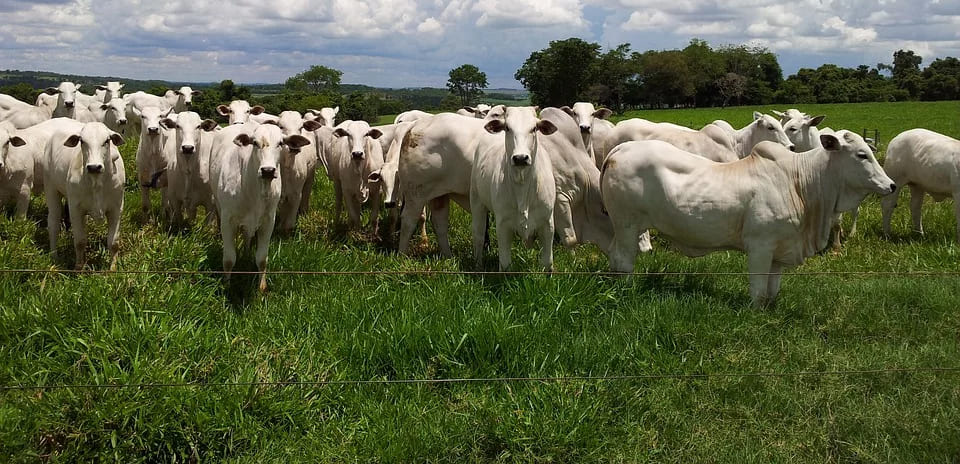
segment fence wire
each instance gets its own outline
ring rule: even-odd
[[[598,376],[458,378],[416,379],[325,380],[307,381],[208,382],[130,383],[17,385],[0,385],[0,392],[36,390],[95,390],[196,388],[200,389],[269,387],[281,388],[298,387],[360,386],[423,385],[452,384],[538,383],[570,383],[574,382],[595,383],[659,380],[706,381],[714,379],[745,378],[847,377],[901,374],[908,375],[937,374],[960,374],[960,367],[914,367],[902,368],[814,371],[774,372],[706,373],[677,373]]]

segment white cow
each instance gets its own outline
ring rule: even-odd
[[[183,86],[176,90],[169,89],[165,93],[164,98],[167,104],[168,105],[174,108],[174,112],[179,113],[191,110],[192,104],[192,98],[201,95],[203,91],[195,90],[188,86]]]
[[[141,112],[148,107],[155,107],[164,112],[172,109],[165,98],[140,91],[129,94],[123,95],[123,99],[126,105],[126,116],[129,124],[128,131],[128,135],[132,137],[136,136],[139,137],[142,129],[141,124]]]
[[[52,255],[57,257],[57,239],[63,212],[62,199],[67,199],[76,257],[76,269],[82,269],[86,263],[86,253],[87,237],[85,221],[88,215],[98,219],[107,217],[107,245],[110,255],[110,269],[115,270],[119,246],[117,242],[123,205],[123,190],[125,179],[124,164],[117,147],[124,143],[122,136],[108,129],[104,124],[97,122],[81,124],[69,121],[53,134],[46,146],[47,168],[44,172],[44,182],[45,196],[48,209],[48,225],[50,248]]]
[[[98,85],[95,91],[95,95],[100,102],[108,102],[116,98],[122,98],[121,91],[125,84],[115,81],[108,81],[106,85]]]
[[[165,158],[163,154],[163,129],[160,122],[171,114],[172,108],[164,110],[156,106],[148,106],[140,110],[133,108],[142,129],[140,134],[136,157],[136,162],[138,181],[141,193],[141,212],[146,220],[149,213],[151,204],[150,197],[150,190],[162,187],[160,182],[161,175],[166,167]],[[166,204],[166,200],[161,203]]]
[[[583,142],[587,152],[591,159],[596,159],[592,134],[595,120],[605,120],[612,115],[612,111],[606,108],[596,109],[592,103],[586,102],[576,102],[573,107],[565,106],[561,107],[560,109],[570,115],[578,125]]]
[[[474,252],[477,267],[481,265],[487,229],[487,214],[492,211],[496,225],[500,271],[508,270],[511,264],[511,246],[515,235],[519,235],[529,246],[538,237],[541,246],[540,263],[544,270],[553,271],[554,206],[557,194],[550,153],[542,146],[540,134],[547,136],[556,132],[556,126],[549,121],[538,119],[535,107],[510,107],[505,110],[504,118],[488,120],[483,128],[491,134],[502,134],[499,141],[476,152],[471,177],[470,198]]]
[[[784,112],[772,111],[772,113],[778,117],[788,138],[794,143],[797,152],[803,152],[821,147],[819,137],[820,133],[817,126],[825,119],[825,115],[821,115],[813,117],[796,109],[789,109]]]
[[[794,142],[787,135],[779,120],[755,111],[753,115],[754,121],[741,129],[734,129],[728,122],[721,120],[716,120],[712,124],[722,128],[730,134],[734,143],[734,150],[740,159],[750,154],[754,146],[762,141],[772,141],[783,145],[792,151],[797,150]]]
[[[405,122],[410,122],[429,117],[433,116],[432,114],[419,110],[411,110],[398,114],[394,120],[394,124],[397,124]]]
[[[335,219],[340,221],[342,206],[346,202],[349,225],[352,229],[360,228],[361,205],[368,199],[372,199],[370,222],[373,234],[377,236],[379,228],[380,186],[378,182],[369,182],[369,176],[383,166],[383,153],[381,145],[376,140],[383,134],[379,129],[371,128],[367,122],[347,120],[338,125],[334,132],[336,139],[327,160],[332,175],[335,197]]]
[[[198,206],[204,206],[209,217],[213,212],[213,199],[209,183],[204,181],[203,168],[209,168],[200,161],[204,143],[212,143],[211,137],[203,137],[203,132],[212,133],[218,126],[215,120],[207,119],[203,120],[196,112],[186,111],[180,113],[170,114],[159,123],[170,132],[163,137],[163,154],[165,169],[166,185],[164,189],[164,207],[168,219],[174,227],[183,226],[185,210],[187,224],[191,224],[195,219]]]
[[[10,95],[0,93],[0,119],[2,119],[8,112],[28,108],[32,106],[28,103],[20,100]],[[45,95],[42,92],[41,95]]]
[[[485,118],[492,107],[486,104],[479,104],[475,107],[465,106],[455,112],[462,116],[472,117],[476,118],[481,119]]]
[[[66,117],[75,119],[92,120],[92,115],[82,106],[77,106],[78,86],[68,82],[64,82],[58,87],[50,87],[40,94],[37,99],[37,105],[30,105],[5,95],[0,100],[0,121],[7,121],[18,129],[24,129],[41,123],[55,117]]]
[[[275,222],[276,213],[281,194],[281,173],[279,167],[284,145],[293,148],[300,148],[309,144],[309,140],[298,134],[284,136],[280,128],[271,124],[236,124],[220,130],[215,139],[210,164],[210,179],[214,186],[214,197],[217,208],[223,245],[223,267],[228,279],[236,261],[236,238],[238,229],[243,232],[245,243],[252,244],[253,236],[257,238],[255,256],[257,267],[261,273],[259,287],[261,293],[267,290],[266,275],[268,248]]]
[[[316,120],[326,127],[333,129],[335,126],[335,120],[339,110],[339,106],[333,108],[325,107],[319,110],[312,109],[308,109],[304,115],[304,119],[312,120]]]
[[[732,144],[725,144],[718,142],[718,138],[722,141],[730,139],[722,129],[709,124],[700,131],[695,131],[666,123],[657,123],[641,119],[629,119],[620,122],[610,131],[604,142],[604,146],[598,159],[603,159],[619,144],[630,141],[649,140],[659,140],[664,141],[684,150],[714,161],[723,162],[736,161],[738,157]],[[597,146],[595,142],[595,151]]]
[[[954,202],[954,210],[957,221],[957,240],[960,241],[960,140],[925,129],[912,129],[898,135],[891,140],[886,151],[885,169],[890,177],[899,185],[908,185],[911,190],[910,210],[914,231],[923,234],[921,214],[924,195],[928,194],[937,202],[951,197]],[[891,232],[891,219],[893,210],[897,205],[898,195],[891,195],[882,200],[882,216],[884,233],[889,236]]]
[[[312,132],[324,126],[317,120],[306,120],[297,111],[285,111],[280,114],[278,124],[285,136],[299,134],[313,141],[309,144],[300,148],[295,148],[284,145],[284,151],[280,160],[281,176],[283,180],[281,197],[278,209],[278,224],[281,232],[290,233],[295,228],[298,216],[308,212],[310,195],[313,188],[316,168],[319,160],[319,153],[317,148],[316,139]]]
[[[701,256],[714,251],[733,249],[747,252],[751,297],[756,306],[774,302],[779,290],[782,270],[801,263],[827,246],[835,215],[854,207],[869,193],[890,194],[897,187],[883,171],[866,142],[853,132],[839,131],[836,136],[821,136],[823,148],[796,156],[781,145],[771,142],[760,142],[749,157],[730,163],[715,163],[660,141],[630,142],[615,149],[606,160],[601,177],[603,199],[614,225],[615,235],[610,258],[611,271],[633,272],[638,234],[653,227],[687,256]]]
[[[77,95],[81,86],[70,82],[61,82],[58,87],[49,87],[44,92],[50,95],[58,95],[57,103],[51,117],[66,117],[76,119],[77,115],[77,109],[81,107],[77,105]]]
[[[30,194],[33,183],[34,161],[30,155],[22,156],[18,148],[26,145],[26,141],[16,131],[15,127],[11,124],[4,122],[0,124],[0,204],[8,203],[12,200],[15,205],[15,215],[19,218],[25,218],[29,204]]]
[[[88,109],[96,121],[104,123],[110,130],[123,134],[126,128],[127,123],[126,110],[126,103],[120,98],[115,98],[106,102],[97,102],[90,105]]]
[[[54,118],[15,132],[22,139],[27,143],[20,146],[10,146],[7,155],[8,159],[17,161],[12,163],[23,166],[25,173],[22,179],[21,187],[26,187],[35,194],[40,195],[44,190],[43,180],[45,168],[47,164],[46,145],[53,134],[65,126],[69,126],[79,130],[82,124],[70,118]],[[20,197],[20,201],[28,202],[29,198]]]
[[[250,115],[258,115],[264,112],[264,108],[260,105],[252,106],[245,100],[234,100],[228,105],[219,105],[217,108],[218,114],[229,118],[229,124],[242,124],[250,120]]]

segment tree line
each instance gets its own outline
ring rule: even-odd
[[[893,54],[893,63],[847,68],[827,63],[815,69],[804,68],[784,79],[782,69],[775,54],[763,47],[740,45],[711,46],[704,40],[692,39],[684,49],[633,51],[628,43],[603,51],[600,45],[576,38],[550,42],[547,48],[533,52],[514,76],[530,93],[533,104],[557,106],[581,100],[602,104],[618,112],[631,108],[689,107],[807,103],[875,102],[917,100],[960,100],[960,60],[954,57],[938,58],[921,71],[922,58],[909,50],[899,50]]]

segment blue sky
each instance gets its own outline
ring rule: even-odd
[[[171,1],[119,0],[0,0],[0,12],[6,25],[0,30],[0,68],[188,81],[280,82],[315,63],[344,70],[343,82],[395,87],[443,86],[450,69],[464,63],[474,63],[486,72],[492,87],[521,88],[512,76],[531,51],[543,48],[551,41],[575,36],[610,47],[627,42],[636,50],[682,48],[693,36],[705,39],[714,45],[747,43],[765,46],[777,53],[786,74],[827,62],[848,66],[889,62],[895,49],[912,48],[929,63],[934,57],[960,56],[960,0],[669,0],[277,0]]]

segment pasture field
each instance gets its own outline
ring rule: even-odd
[[[894,237],[881,237],[879,200],[869,197],[862,210],[859,232],[839,254],[827,252],[785,275],[778,306],[753,310],[743,275],[664,275],[627,279],[596,276],[356,275],[343,276],[271,275],[267,297],[257,294],[253,277],[236,277],[227,287],[217,275],[126,274],[90,275],[0,273],[0,385],[198,383],[206,386],[0,390],[0,461],[249,462],[955,462],[960,461],[960,372],[899,372],[832,375],[675,377],[634,379],[377,385],[221,386],[217,383],[343,380],[724,374],[960,367],[960,278],[955,275],[800,275],[819,271],[960,271],[951,202],[925,206],[925,237],[909,233],[906,193],[894,218]],[[312,207],[292,237],[273,237],[270,270],[382,271],[472,269],[468,215],[456,209],[451,229],[455,258],[440,259],[433,239],[408,258],[389,252],[391,238],[346,232],[332,222],[332,185],[319,174]],[[123,270],[220,270],[220,234],[199,222],[187,231],[173,231],[139,216],[139,194],[132,182],[127,191],[119,268]],[[882,145],[902,130],[920,126],[960,137],[960,102],[802,106],[806,112],[827,114],[831,128],[879,128]],[[52,262],[46,246],[45,207],[35,199],[27,221],[0,220],[0,262],[3,269],[71,268],[73,251],[67,233],[60,237],[61,262]],[[746,270],[744,256],[732,251],[689,260],[655,239],[655,252],[638,257],[637,271],[705,272]],[[754,108],[649,111],[628,114],[698,127],[720,117],[742,126]],[[593,246],[568,251],[556,247],[557,271],[604,271],[608,260]],[[102,225],[91,242],[91,265],[98,270],[106,267]],[[536,251],[515,249],[518,270],[536,269]],[[134,140],[123,147],[128,173],[133,173]],[[249,253],[238,265],[239,270],[255,269]],[[487,251],[485,268],[496,269],[495,253]]]

